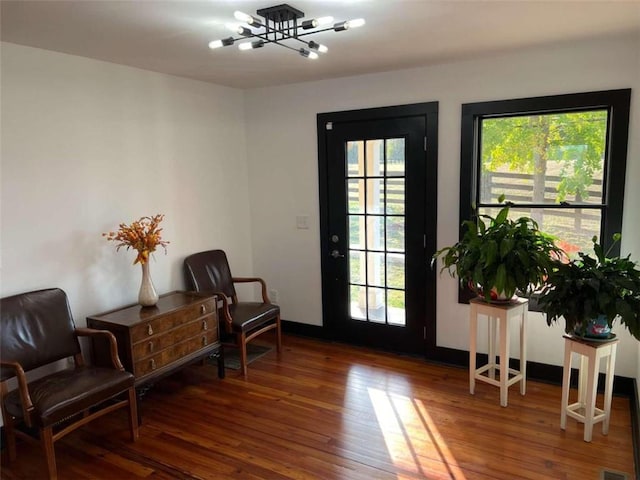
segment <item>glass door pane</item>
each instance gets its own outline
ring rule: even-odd
[[[348,202],[349,241],[348,245],[350,313],[353,320],[398,326],[406,326],[405,293],[405,244],[404,240],[405,222],[405,138],[400,138],[349,141],[346,145],[347,175],[345,180]]]

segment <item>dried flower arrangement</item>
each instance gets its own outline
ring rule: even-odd
[[[117,251],[122,247],[131,248],[136,249],[138,253],[134,263],[146,264],[149,260],[149,256],[159,246],[163,247],[166,255],[166,246],[171,242],[162,240],[161,236],[162,228],[159,228],[159,224],[164,218],[164,214],[158,214],[152,217],[144,216],[128,225],[121,223],[117,232],[110,232],[101,234],[109,241],[119,242],[116,249]]]

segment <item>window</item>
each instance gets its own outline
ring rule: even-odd
[[[462,220],[471,218],[476,213],[493,215],[501,208],[497,198],[504,193],[506,201],[512,204],[510,215],[514,217],[528,215],[538,222],[542,230],[555,236],[558,244],[572,257],[580,251],[592,252],[591,238],[596,235],[607,249],[611,245],[613,234],[621,231],[625,176],[630,99],[630,89],[467,104],[462,107],[461,178],[460,216]],[[619,253],[619,245],[615,245],[613,252]]]

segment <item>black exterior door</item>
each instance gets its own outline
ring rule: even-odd
[[[423,353],[435,344],[435,276],[428,265],[435,249],[436,185],[436,160],[437,104],[416,105],[318,115],[320,158],[322,230],[323,314],[324,327],[333,339],[408,353]]]

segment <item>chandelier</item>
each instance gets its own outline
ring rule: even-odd
[[[326,17],[304,20],[304,12],[285,4],[256,10],[261,19],[239,11],[234,12],[234,17],[245,25],[230,24],[226,26],[239,37],[232,36],[210,42],[208,48],[215,49],[233,45],[236,41],[246,40],[238,44],[239,50],[249,50],[263,47],[267,44],[275,44],[298,52],[301,56],[312,59],[318,58],[318,53],[324,53],[329,50],[326,46],[311,40],[307,40],[301,37],[321,32],[332,30],[337,32],[365,25],[364,19],[358,19],[334,23],[333,17]]]

